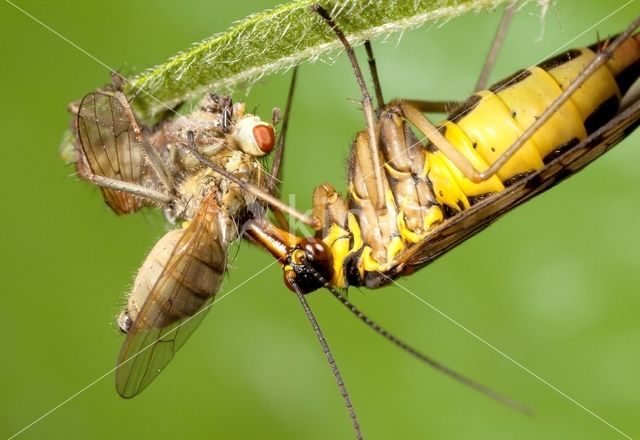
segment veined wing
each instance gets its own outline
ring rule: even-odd
[[[76,121],[81,150],[81,156],[78,162],[78,169],[81,175],[87,174],[82,167],[88,167],[92,174],[124,182],[140,184],[143,176],[143,149],[138,141],[125,108],[114,93],[93,92],[85,96],[80,103]],[[111,189],[101,188],[106,203],[118,214],[132,213],[141,207],[144,203],[141,199],[127,193]]]
[[[397,257],[398,273],[408,270],[414,270],[429,263],[450,249],[466,240],[489,225],[510,210],[548,189],[581,169],[610,149],[632,132],[640,123],[640,101],[637,101],[610,121],[574,147],[548,163],[544,168],[527,176],[500,192],[477,203],[469,209],[458,214],[443,223],[421,242],[411,247]]]
[[[118,358],[116,377],[116,388],[121,397],[130,398],[142,391],[172,359],[174,354],[200,324],[209,308],[221,283],[226,265],[227,240],[226,215],[219,207],[213,193],[205,198],[192,221],[186,229],[170,231],[152,250],[137,276],[129,302],[129,308],[136,299],[143,303],[138,313],[131,317],[132,322]],[[171,245],[167,250],[168,255],[162,256],[162,247],[166,248]],[[145,267],[150,270],[146,273]]]

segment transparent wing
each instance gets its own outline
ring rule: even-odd
[[[87,175],[83,167],[88,167],[93,174],[125,182],[140,184],[143,174],[143,149],[136,139],[134,131],[123,103],[112,93],[94,92],[85,96],[80,103],[76,121],[81,150],[81,157],[78,163],[78,169],[81,175]],[[105,188],[101,188],[106,203],[118,214],[132,213],[141,207],[144,203],[141,199],[124,192]]]
[[[202,321],[213,300],[222,280],[226,264],[227,241],[225,240],[224,221],[219,220],[223,215],[212,194],[204,200],[192,222],[180,235],[166,264],[158,276],[132,325],[127,335],[118,358],[116,377],[116,388],[121,397],[133,397],[144,389],[172,359],[174,354],[184,343]],[[148,258],[155,258],[151,253]]]
[[[638,101],[574,147],[548,163],[544,168],[511,185],[505,190],[481,201],[469,209],[451,218],[435,229],[426,239],[403,252],[397,259],[400,272],[408,269],[414,270],[429,263],[447,251],[483,229],[507,212],[580,170],[614,146],[632,132],[640,124],[640,101]]]

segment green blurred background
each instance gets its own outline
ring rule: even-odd
[[[24,439],[203,438],[352,438],[351,427],[330,370],[295,297],[282,286],[280,269],[273,266],[238,289],[240,283],[272,262],[268,256],[242,242],[220,296],[228,293],[154,384],[130,402],[117,397],[112,370],[122,339],[113,322],[139,264],[166,227],[161,215],[153,213],[117,218],[103,203],[98,190],[72,176],[73,170],[58,159],[57,147],[70,119],[64,106],[110,79],[105,68],[5,2],[0,5],[3,171],[0,175],[2,314],[0,436],[9,437],[71,396],[76,396],[19,436]],[[632,437],[640,435],[639,272],[639,132],[578,176],[520,208],[477,237],[400,283]],[[373,334],[323,291],[308,297],[341,368],[367,439],[420,438],[616,439],[621,435],[400,289],[391,287],[375,291],[351,290],[351,299],[381,324],[443,362],[535,408],[533,419],[498,405],[427,368]],[[250,14],[277,4],[269,1],[235,2],[188,1],[35,2],[20,0],[19,5],[106,64],[127,73],[138,72]],[[359,98],[355,80],[342,54],[334,64],[320,62],[301,68],[286,159],[284,194],[295,194],[297,207],[309,208],[313,186],[328,181],[343,189],[348,142],[363,125],[361,111],[348,98]],[[374,43],[385,97],[461,99],[471,91],[500,14],[485,13],[424,27]],[[517,14],[493,81],[549,56],[575,36],[585,31],[572,45],[583,45],[622,29],[640,10],[638,2],[587,30],[625,2],[621,0],[580,1],[558,0],[549,10],[542,30],[538,7],[531,5]],[[265,117],[285,101],[289,75],[265,77],[244,96]]]

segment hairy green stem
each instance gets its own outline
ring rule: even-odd
[[[175,55],[166,62],[137,75],[124,89],[128,95],[136,95],[133,105],[138,115],[144,120],[151,120],[160,112],[176,105],[185,100],[201,95],[208,90],[227,90],[236,85],[249,83],[267,74],[287,69],[304,61],[316,59],[323,54],[341,45],[327,26],[309,7],[318,1],[300,0],[270,10],[253,14],[223,33],[216,34]],[[368,39],[418,26],[428,21],[444,21],[467,12],[493,8],[510,0],[347,0],[332,3],[325,1],[320,2],[331,14],[353,45],[357,45]]]

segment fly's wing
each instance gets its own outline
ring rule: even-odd
[[[200,324],[213,301],[222,280],[226,265],[227,237],[225,236],[223,214],[211,193],[202,203],[193,220],[177,241],[166,264],[158,276],[126,336],[117,362],[116,387],[121,397],[130,398],[142,391],[172,359],[174,354]],[[148,258],[155,258],[150,254]]]
[[[522,179],[500,192],[479,202],[469,209],[451,218],[438,227],[421,242],[411,247],[397,257],[398,269],[396,275],[422,267],[486,227],[507,212],[580,170],[610,149],[632,132],[640,124],[640,100],[629,107],[577,145],[550,162],[542,169]]]
[[[81,176],[92,174],[119,181],[140,184],[143,176],[143,148],[136,139],[134,130],[124,105],[114,93],[93,92],[85,96],[80,103],[76,120],[76,128],[80,145],[80,156],[77,166]],[[141,199],[127,193],[111,189],[101,188],[106,203],[118,214],[132,213],[141,207],[144,203]]]

